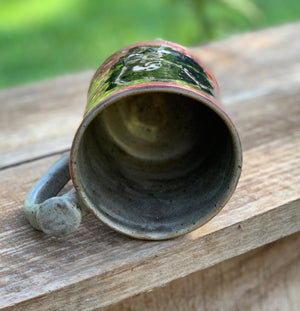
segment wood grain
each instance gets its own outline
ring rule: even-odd
[[[300,230],[300,78],[299,69],[300,55],[294,51],[299,47],[299,40],[292,40],[300,30],[300,23],[235,37],[224,41],[210,44],[195,50],[215,70],[218,80],[224,87],[225,100],[224,105],[238,127],[244,150],[244,162],[243,171],[237,190],[228,204],[217,216],[204,226],[187,235],[172,240],[160,242],[148,242],[129,239],[105,227],[91,215],[87,216],[77,232],[65,238],[52,238],[33,230],[26,221],[22,208],[24,199],[31,186],[67,147],[81,118],[90,72],[65,77],[32,85],[0,91],[0,100],[2,111],[0,118],[0,207],[0,309],[27,310],[91,310],[116,304],[122,300],[177,280],[294,233]],[[295,250],[296,259],[300,252],[299,248]]]
[[[234,311],[241,310],[254,311],[281,310],[298,311],[300,307],[299,293],[300,289],[300,252],[294,252],[300,248],[300,232],[296,234],[218,264],[210,268],[196,272],[186,277],[174,281],[163,287],[157,288],[152,291],[140,294],[108,307],[97,309],[97,311],[119,311],[123,310],[130,311],[187,311],[220,311]]]
[[[73,136],[80,123],[86,102],[87,91],[90,79],[93,71],[89,71],[74,75],[67,75],[63,77],[35,84],[0,91],[0,104],[2,112],[0,115],[0,167],[4,168],[19,163],[64,151],[70,148]]]

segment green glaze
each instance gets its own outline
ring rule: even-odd
[[[86,112],[88,112],[100,102],[110,95],[125,87],[156,82],[165,83],[163,82],[189,86],[210,96],[214,96],[214,88],[213,83],[203,69],[193,58],[178,51],[167,45],[146,45],[142,46],[135,46],[119,52],[115,54],[105,63],[99,68],[94,77],[89,90],[87,107]]]

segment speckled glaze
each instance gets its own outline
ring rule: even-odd
[[[131,45],[117,52],[107,59],[96,72],[90,84],[84,118],[74,138],[70,158],[70,171],[74,186],[77,192],[79,205],[92,212],[104,223],[117,231],[135,238],[160,240],[174,237],[198,228],[217,214],[230,198],[236,187],[240,175],[242,162],[242,151],[237,131],[230,118],[218,103],[218,86],[216,80],[190,52],[182,46],[169,42],[158,40]]]

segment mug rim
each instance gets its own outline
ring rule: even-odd
[[[101,101],[85,115],[74,137],[70,153],[70,160],[69,164],[71,179],[79,197],[79,202],[87,209],[91,212],[102,222],[107,226],[118,232],[134,238],[149,240],[161,240],[173,238],[197,229],[218,214],[231,197],[236,187],[241,174],[242,162],[242,151],[241,142],[236,128],[231,119],[221,106],[212,98],[206,94],[187,85],[181,85],[170,82],[152,82],[148,83],[143,83],[122,88],[107,97]],[[85,193],[80,182],[77,169],[77,156],[81,140],[86,129],[93,120],[106,108],[121,99],[138,94],[152,93],[159,92],[183,95],[202,103],[212,110],[222,119],[229,131],[232,138],[233,146],[236,156],[236,162],[232,176],[233,176],[229,188],[221,202],[214,208],[210,211],[208,215],[200,219],[196,220],[194,225],[186,227],[169,234],[162,234],[156,233],[142,234],[134,230],[128,228],[113,221],[98,209],[91,201]]]

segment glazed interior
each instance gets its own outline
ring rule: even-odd
[[[80,182],[83,201],[92,207],[95,214],[107,224],[124,233],[135,237],[160,239],[175,236],[188,231],[200,225],[216,214],[219,209],[225,204],[237,181],[237,167],[239,160],[237,135],[221,113],[212,109],[208,104],[184,95],[158,91],[129,96],[111,103],[105,108],[95,112],[93,118],[88,124],[77,143],[75,181]]]

